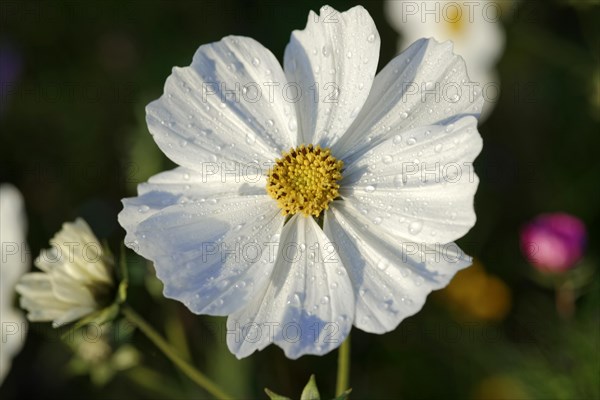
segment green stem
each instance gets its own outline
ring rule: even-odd
[[[336,397],[341,395],[347,390],[349,385],[350,365],[350,336],[348,336],[344,342],[343,342],[338,351],[338,365],[336,385]]]
[[[234,398],[226,393],[207,377],[182,358],[160,334],[156,331],[138,314],[128,306],[123,306],[122,311],[126,318],[135,326],[146,335],[148,339],[162,351],[164,355],[172,361],[189,378],[216,398],[221,400]]]
[[[150,392],[163,398],[176,398],[181,397],[181,393],[175,393],[170,390],[174,385],[166,383],[161,375],[150,369],[141,366],[137,366],[125,372],[129,379]]]

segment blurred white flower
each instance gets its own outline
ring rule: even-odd
[[[78,219],[73,223],[64,223],[62,229],[50,240],[51,248],[42,251],[34,263],[42,272],[26,273],[20,280],[16,288],[21,297],[21,306],[28,311],[27,318],[31,321],[52,321],[55,327],[77,320],[105,306],[111,299],[114,282],[112,274],[113,262],[112,258],[104,253],[101,245],[87,224],[83,219]]]
[[[416,40],[425,37],[432,37],[438,40],[452,40],[455,52],[464,58],[468,67],[469,77],[472,81],[479,83],[486,101],[482,113],[482,119],[486,118],[493,108],[498,98],[500,87],[499,77],[495,68],[497,62],[503,53],[505,42],[505,34],[500,19],[504,10],[499,3],[493,0],[473,1],[459,1],[441,0],[431,1],[387,0],[385,14],[392,27],[401,34],[398,44],[398,52],[403,51]]]
[[[74,354],[68,365],[68,369],[75,374],[90,376],[92,382],[96,385],[101,386],[107,383],[119,372],[134,367],[139,364],[141,357],[140,353],[131,345],[123,341],[130,340],[126,326],[120,325],[116,326],[110,323],[100,326],[93,324],[89,325],[91,332],[86,331],[87,327],[83,327],[81,331],[76,331],[65,341],[72,349]]]
[[[417,90],[430,84],[468,83],[464,61],[452,53],[452,44],[428,40],[417,41],[375,76],[379,54],[379,35],[370,14],[360,6],[341,13],[325,5],[319,15],[310,12],[306,29],[293,32],[281,67],[274,55],[253,39],[233,36],[198,48],[190,67],[176,68],[166,82],[164,95],[147,106],[147,123],[157,145],[180,167],[157,175],[138,187],[138,197],[125,199],[119,222],[127,230],[125,244],[153,262],[167,297],[181,301],[195,314],[228,315],[227,342],[231,351],[240,359],[275,342],[290,359],[307,354],[322,355],[341,345],[353,325],[367,332],[383,333],[394,329],[405,318],[420,310],[428,293],[447,284],[456,271],[469,265],[471,260],[452,241],[464,235],[475,223],[473,200],[478,181],[470,165],[483,146],[476,125],[483,101],[481,94],[470,91],[455,99],[424,97]]]
[[[15,286],[20,276],[27,271],[30,260],[29,253],[25,243],[26,227],[26,219],[22,196],[14,186],[3,183],[0,187],[0,236],[1,244],[0,279],[0,319],[2,339],[0,341],[0,386],[10,369],[12,358],[20,351],[25,339],[26,328],[25,321],[20,311],[14,307],[15,293]]]

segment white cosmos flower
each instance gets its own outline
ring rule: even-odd
[[[471,79],[479,84],[486,100],[483,110],[483,117],[487,117],[493,108],[499,94],[499,78],[495,68],[497,62],[504,50],[505,36],[500,19],[503,11],[498,2],[491,0],[485,0],[477,2],[469,1],[453,1],[447,0],[420,2],[404,0],[387,0],[386,4],[386,16],[392,27],[398,31],[401,36],[398,43],[398,52],[403,51],[419,38],[432,37],[438,40],[452,40],[455,52],[464,58],[469,68],[469,75]]]
[[[119,221],[127,232],[125,243],[154,263],[166,296],[183,302],[193,313],[227,316],[227,346],[240,359],[275,342],[290,359],[309,354],[324,354],[340,345],[353,325],[367,332],[380,333],[392,330],[404,319],[420,310],[429,291],[444,287],[456,272],[471,262],[452,241],[464,235],[475,223],[473,200],[478,181],[470,166],[483,145],[476,126],[483,100],[479,94],[450,101],[406,93],[404,82],[467,82],[464,60],[452,53],[452,44],[420,39],[375,76],[380,46],[379,34],[368,12],[359,6],[342,13],[325,6],[319,15],[310,12],[306,29],[293,32],[284,56],[284,69],[271,52],[249,37],[230,37],[198,48],[190,67],[176,68],[166,82],[164,95],[146,107],[148,127],[158,145],[180,168],[158,174],[138,187],[138,197],[125,199]],[[441,177],[435,168],[446,167],[451,177]],[[415,168],[430,170],[423,180]],[[257,167],[267,165],[263,174],[257,174]]]
[[[15,288],[21,296],[21,306],[28,311],[27,318],[31,321],[53,321],[54,328],[79,319],[105,306],[109,300],[114,283],[112,274],[113,260],[103,252],[102,246],[85,221],[79,218],[74,223],[64,223],[62,229],[50,240],[51,248],[41,251],[34,264],[43,272],[33,272],[25,274]]]
[[[0,386],[11,367],[11,360],[20,350],[25,339],[25,321],[21,312],[14,307],[15,293],[14,288],[18,279],[27,269],[30,261],[29,254],[25,241],[26,227],[26,220],[22,197],[20,193],[13,185],[3,184],[0,188],[0,238],[1,244],[0,279],[0,319],[2,338],[0,342]]]

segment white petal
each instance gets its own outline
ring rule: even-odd
[[[312,218],[296,215],[284,227],[277,263],[268,287],[262,296],[258,296],[245,308],[231,315],[227,322],[228,335],[227,342],[230,350],[239,358],[245,357],[273,342],[282,348],[288,358],[295,359],[306,354],[322,355],[339,346],[347,336],[351,328],[354,311],[354,299],[351,283],[339,257],[335,244],[331,242]]]
[[[80,307],[75,307],[70,309],[66,312],[54,319],[52,324],[54,328],[58,327],[77,320],[93,312],[96,309],[93,307],[84,306]]]
[[[379,55],[380,40],[375,24],[367,11],[359,5],[341,14],[329,6],[322,7],[320,15],[310,12],[306,28],[301,31],[294,31],[285,52],[284,61],[286,75],[289,82],[300,86],[302,94],[296,103],[300,136],[298,142],[320,144],[327,147],[345,132],[357,115],[367,98],[376,71]],[[290,100],[295,100],[294,96],[290,94]]]
[[[84,306],[95,307],[96,303],[92,294],[88,289],[81,281],[73,279],[63,266],[56,268],[51,272],[51,276],[53,292],[57,299],[74,304]]]
[[[285,218],[268,195],[240,195],[232,193],[225,195],[214,195],[202,202],[198,201],[168,206],[138,224],[129,225],[120,217],[121,223],[127,231],[127,245],[155,264],[157,275],[164,284],[164,295],[182,302],[193,312],[200,314],[226,315],[245,305],[268,280],[275,261],[274,244],[278,239]]]
[[[340,193],[348,206],[365,215],[369,223],[369,229],[384,230],[399,240],[404,239],[417,242],[433,243],[438,242],[447,243],[462,237],[474,225],[476,218],[473,201],[478,184],[478,179],[473,168],[473,161],[482,149],[482,141],[476,127],[476,118],[464,117],[453,124],[428,126],[411,130],[382,142],[353,162],[349,161],[342,180]]]
[[[118,216],[119,222],[127,232],[125,242],[131,247],[136,238],[129,233],[134,231],[139,224],[165,208],[178,204],[195,202],[202,203],[214,197],[258,194],[266,194],[266,181],[263,174],[256,166],[237,169],[233,166],[229,169],[216,164],[209,164],[200,172],[180,167],[152,176],[148,182],[138,185],[138,197],[123,199],[124,208]]]
[[[190,66],[182,68],[175,67],[166,82],[163,97],[147,105],[147,124],[161,150],[177,164],[200,171],[204,162],[229,161],[245,164],[257,159],[272,160],[295,143],[295,130],[290,129],[288,120],[295,116],[295,108],[283,100],[280,88],[273,86],[273,82],[283,87],[287,82],[281,66],[271,52],[253,39],[230,36],[217,42],[201,46],[197,51]]]
[[[0,343],[0,386],[9,370],[10,370],[12,358],[19,352],[26,339],[27,325],[21,313],[16,311],[11,308],[2,309],[2,313],[0,316],[0,323],[2,327],[2,331],[3,339]]]
[[[453,243],[442,245],[422,245],[418,243],[400,242],[383,231],[371,230],[364,230],[365,218],[346,208],[343,203],[338,203],[326,213],[324,227],[325,232],[341,249],[340,256],[350,276],[355,293],[356,303],[355,326],[365,331],[379,334],[393,330],[405,318],[418,312],[422,307],[428,294],[433,290],[446,286],[457,271],[471,264],[471,260]]]
[[[0,285],[3,297],[0,300],[1,303],[8,303],[13,294],[13,286],[18,279],[28,268],[29,258],[29,252],[25,242],[26,222],[23,198],[21,194],[13,185],[3,183],[0,187],[0,237],[2,249],[2,260],[0,260]]]
[[[463,59],[452,52],[452,42],[439,43],[432,39],[421,39],[391,61],[376,77],[368,99],[356,120],[346,133],[332,148],[332,154],[347,156],[355,152],[360,152],[398,134],[415,127],[438,124],[448,124],[467,115],[479,116],[484,101],[478,84],[470,82]]]

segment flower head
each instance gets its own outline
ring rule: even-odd
[[[40,256],[35,260],[35,264],[42,272],[27,273],[22,277],[16,287],[17,292],[21,295],[21,306],[28,311],[27,318],[31,321],[52,321],[55,327],[80,319],[100,309],[110,301],[114,283],[112,270],[113,266],[113,258],[105,254],[101,245],[87,224],[83,219],[77,219],[74,223],[63,223],[63,228],[50,241],[52,248],[41,251]]]
[[[0,344],[0,385],[10,369],[12,359],[20,350],[24,341],[24,326],[25,322],[21,312],[14,307],[15,293],[14,287],[20,276],[27,270],[30,259],[25,241],[26,221],[22,197],[20,193],[13,185],[3,184],[0,188],[0,232],[2,255],[0,262],[0,321],[2,337]]]
[[[488,116],[499,94],[497,84],[500,80],[495,70],[495,66],[504,49],[505,36],[500,19],[502,12],[500,4],[492,0],[485,0],[481,2],[441,0],[433,2],[416,2],[404,0],[387,0],[386,5],[386,15],[391,25],[400,33],[401,37],[398,43],[398,51],[403,51],[415,41],[423,37],[432,37],[438,40],[451,40],[454,44],[455,51],[464,58],[469,66],[469,76],[479,85],[479,89],[488,92],[483,112],[484,116]],[[450,88],[440,88],[442,95]]]
[[[311,12],[305,30],[293,32],[281,67],[272,53],[250,38],[232,36],[198,48],[190,67],[176,68],[166,82],[164,95],[147,106],[147,125],[157,144],[180,168],[158,174],[138,187],[138,197],[126,199],[118,220],[127,232],[125,243],[153,262],[166,296],[181,301],[195,314],[227,315],[227,346],[238,357],[244,357],[275,342],[291,359],[307,354],[324,354],[340,345],[353,325],[367,332],[381,333],[393,330],[403,319],[419,311],[430,291],[445,286],[456,271],[470,265],[470,259],[453,243],[474,225],[473,198],[478,181],[470,165],[483,146],[476,125],[483,98],[465,87],[464,97],[443,100],[421,93],[431,82],[469,84],[463,60],[452,53],[452,44],[420,39],[376,75],[380,36],[369,14],[360,6],[341,13],[325,5],[319,15]]]
[[[541,214],[523,227],[520,234],[521,248],[524,255],[533,266],[543,271],[550,272],[561,272],[572,268],[583,256],[587,240],[586,228],[582,221],[576,217],[565,213]]]

